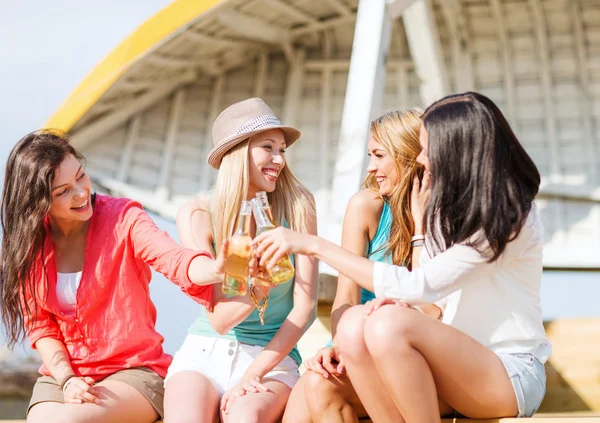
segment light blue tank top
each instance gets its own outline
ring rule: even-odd
[[[391,227],[392,219],[392,215],[388,204],[385,201],[376,234],[373,239],[369,243],[367,254],[367,258],[373,261],[377,261],[392,264],[392,257],[387,253],[387,249]],[[375,298],[374,293],[363,288],[361,291],[361,304],[364,304],[368,301]],[[331,347],[332,343],[331,339],[326,346]]]
[[[382,262],[392,264],[392,257],[387,251],[391,227],[392,219],[391,211],[387,202],[384,202],[383,208],[376,234],[369,244],[367,256],[371,261]],[[375,298],[374,293],[365,289],[362,289],[361,298],[361,305]]]
[[[260,318],[256,309],[242,322],[229,331],[226,335],[221,335],[214,330],[208,319],[206,312],[203,306],[198,317],[188,330],[188,333],[203,336],[220,338],[237,341],[241,343],[266,347],[285,320],[293,307],[293,296],[294,278],[291,281],[281,284],[270,290],[269,297],[268,306],[264,316],[265,325],[260,325]],[[296,361],[299,366],[302,362],[300,354],[296,346],[295,346],[288,355]],[[292,254],[291,258],[292,263],[295,267],[295,259]],[[284,226],[289,227],[286,220]]]

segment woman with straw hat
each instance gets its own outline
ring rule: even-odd
[[[298,254],[295,258],[295,279],[271,288],[252,286],[253,296],[227,298],[217,284],[213,288],[213,310],[203,309],[190,329],[185,342],[176,354],[166,379],[165,407],[166,421],[179,422],[214,422],[221,417],[224,422],[252,421],[273,422],[280,419],[292,388],[300,376],[298,370],[301,358],[295,345],[314,319],[317,285],[317,260]],[[309,234],[316,234],[316,215],[313,197],[286,165],[285,150],[301,136],[299,130],[282,124],[262,99],[252,98],[234,104],[221,113],[214,123],[212,132],[214,147],[208,157],[208,163],[219,171],[212,194],[194,200],[182,207],[177,215],[177,225],[182,243],[186,247],[215,252],[219,249],[219,255],[204,271],[216,282],[223,280],[228,236],[232,233],[242,201],[253,198],[257,192],[266,190],[276,224]],[[256,301],[260,304],[268,298],[268,307],[264,314],[265,325],[261,325]]]

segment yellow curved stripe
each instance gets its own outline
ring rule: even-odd
[[[67,131],[71,129],[76,123],[131,66],[134,62],[149,51],[154,46],[219,3],[226,0],[176,0],[153,16],[143,24],[108,55],[79,85],[46,123],[44,127],[61,129]]]

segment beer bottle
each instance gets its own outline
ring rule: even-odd
[[[256,194],[256,198],[252,200],[252,207],[255,220],[257,226],[256,231],[257,236],[266,231],[274,229],[276,227],[273,221],[272,213],[268,201],[266,193],[262,191]],[[290,258],[289,255],[279,260],[268,272],[270,279],[270,283],[278,285],[289,281],[294,277],[295,271]],[[256,282],[258,282],[262,279],[259,274]]]
[[[222,288],[223,293],[230,296],[246,296],[248,288],[249,262],[252,254],[251,247],[250,227],[251,207],[250,201],[242,201],[241,209],[238,216],[235,230],[230,239],[226,265],[225,276]]]

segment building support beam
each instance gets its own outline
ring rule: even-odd
[[[516,126],[516,118],[517,114],[516,109],[516,86],[514,72],[513,54],[508,36],[506,19],[503,8],[500,0],[491,0],[491,5],[492,11],[497,27],[497,33],[502,55],[502,62],[504,78],[504,87],[506,95],[506,110],[508,120],[512,126]]]
[[[243,14],[230,9],[217,12],[216,16],[219,21],[233,31],[247,39],[274,44],[281,44],[290,41],[290,31],[285,28],[276,26],[259,19]]]
[[[155,192],[156,197],[165,201],[169,200],[171,174],[176,144],[178,139],[182,116],[185,105],[186,92],[184,88],[180,88],[176,91],[171,104],[171,108],[167,125],[167,129],[164,149],[162,155],[162,161],[158,179],[157,188]]]
[[[355,20],[355,14],[349,14],[347,15],[343,15],[339,17],[333,18],[323,21],[316,22],[312,24],[300,27],[296,29],[291,30],[292,37],[296,39],[307,34],[331,28],[338,26],[347,24]]]
[[[553,89],[553,85],[551,71],[550,52],[547,23],[544,14],[543,7],[540,0],[529,0],[529,4],[533,13],[536,37],[540,62],[540,73],[543,88],[546,134],[548,138],[550,151],[550,165],[551,179],[557,181],[561,181],[560,156],[560,151],[558,143],[558,135],[555,103],[552,95]]]
[[[205,134],[204,138],[206,157],[213,146],[212,137],[212,126],[214,122],[221,110],[223,93],[224,89],[225,76],[221,75],[214,79],[214,84],[210,102],[209,112],[207,115],[205,123]],[[204,192],[208,191],[210,187],[210,173],[213,169],[205,160],[203,164],[201,180],[200,183],[201,191]]]
[[[268,52],[264,49],[262,49],[259,55],[257,66],[257,73],[254,86],[253,96],[262,98],[264,94],[265,90],[265,85],[268,68]]]
[[[326,192],[329,192],[330,168],[330,150],[331,138],[330,134],[331,122],[331,86],[332,74],[329,69],[323,69],[321,76],[321,88],[320,111],[320,149],[319,162],[321,175],[320,180],[321,189]],[[327,214],[327,205],[325,201],[326,212]]]
[[[262,0],[263,3],[272,8],[277,9],[291,18],[292,18],[305,24],[310,24],[316,22],[315,17],[311,16],[305,12],[287,3],[283,3],[282,1],[278,0]]]
[[[360,0],[358,10],[344,106],[331,193],[326,237],[336,242],[340,242],[342,222],[346,206],[350,198],[359,188],[364,175],[366,148],[369,135],[370,121],[381,113],[385,80],[385,65],[391,37],[391,21],[387,11],[387,0]]]
[[[575,39],[577,48],[577,53],[579,64],[580,95],[582,103],[583,136],[586,147],[586,154],[589,164],[587,168],[589,173],[591,184],[598,183],[598,169],[600,165],[597,154],[596,147],[593,142],[594,138],[593,131],[593,118],[591,112],[593,108],[593,103],[590,97],[590,85],[589,62],[587,52],[580,0],[572,0],[572,12],[574,24]]]
[[[301,49],[294,52],[292,61],[288,63],[288,71],[282,117],[282,123],[285,125],[294,126],[296,125],[298,110],[304,87],[304,72],[305,50]],[[287,153],[287,159],[291,166],[294,159],[293,149],[289,149]]]
[[[421,83],[420,89],[423,105],[426,106],[446,95],[450,92],[448,78],[440,41],[431,0],[417,0],[405,9],[403,13],[403,20],[411,55],[415,64],[415,71]]]
[[[132,116],[143,111],[157,102],[172,93],[178,86],[187,84],[193,82],[197,76],[192,70],[184,72],[176,78],[157,84],[154,89],[146,93],[129,103],[126,107],[119,109],[115,112],[108,115],[97,120],[78,131],[73,134],[71,138],[73,145],[80,149],[84,149],[92,142],[116,128],[127,121]]]
[[[472,59],[470,48],[470,38],[467,32],[466,21],[462,4],[457,0],[445,0],[440,3],[440,5],[450,33],[452,52],[452,59],[454,71],[455,87],[455,91],[460,92],[470,91],[474,89],[474,75]]]
[[[346,16],[352,14],[352,10],[345,4],[342,1],[338,0],[322,0],[326,3],[329,4],[332,8],[336,10],[337,13],[343,16]]]
[[[119,168],[116,179],[120,182],[126,182],[128,172],[136,143],[140,133],[141,123],[142,119],[140,114],[136,114],[132,119],[129,126],[122,156],[120,161]]]

